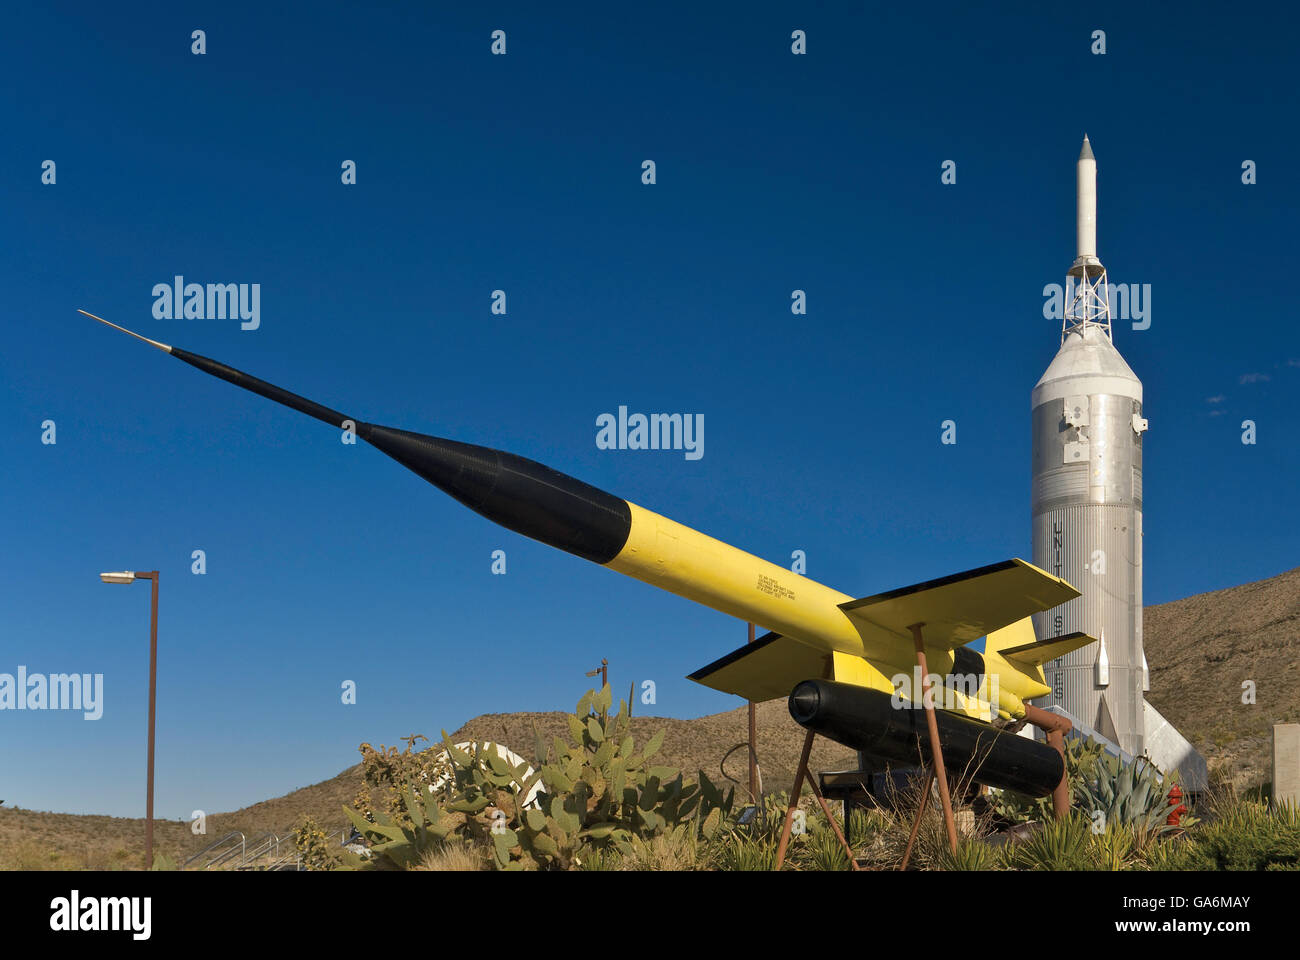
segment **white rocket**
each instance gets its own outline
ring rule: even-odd
[[[1076,257],[1067,274],[1066,301],[1059,351],[1032,391],[1032,544],[1034,564],[1074,584],[1083,595],[1034,619],[1041,640],[1082,630],[1100,641],[1045,665],[1045,676],[1054,693],[1038,706],[1059,708],[1133,757],[1146,753],[1163,769],[1182,768],[1185,785],[1197,790],[1204,777],[1204,761],[1145,700],[1147,667],[1142,644],[1142,487],[1144,420],[1142,384],[1113,345],[1107,273],[1097,254],[1097,162],[1086,135],[1076,166]]]

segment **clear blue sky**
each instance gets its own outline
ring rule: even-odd
[[[718,5],[447,8],[411,3],[364,6],[30,4],[3,14],[0,272],[7,316],[0,370],[4,439],[0,671],[104,673],[105,715],[0,712],[0,800],[42,810],[142,814],[149,586],[103,586],[99,570],[161,568],[157,812],[170,818],[231,809],[329,777],[357,759],[357,743],[449,729],[482,712],[571,709],[603,655],[617,687],[655,680],[658,715],[693,717],[740,704],[683,678],[744,641],[744,624],[492,526],[364,444],[346,448],[332,429],[215,380],[75,314],[79,307],[252,373],[367,420],[504,448],[541,461],[781,564],[804,549],[810,576],[859,596],[1029,552],[1029,392],[1058,346],[1058,322],[1042,318],[1043,285],[1060,281],[1074,254],[1074,161],[1086,129],[1100,163],[1099,251],[1114,281],[1152,284],[1151,329],[1116,324],[1115,341],[1146,386],[1145,583],[1148,604],[1262,578],[1296,566],[1300,343],[1295,324],[1297,172],[1294,12],[1026,5],[1014,16],[976,5]],[[705,455],[597,450],[595,418],[618,408],[704,414]],[[151,288],[179,274],[194,282],[261,283],[261,329],[245,333],[233,320],[155,320]],[[940,445],[940,421],[958,422],[958,444]],[[808,55],[790,54],[792,29],[807,30]],[[790,314],[793,289],[807,290],[808,316]],[[489,313],[492,290],[507,291],[507,316]],[[492,550],[507,551],[508,574],[490,574]],[[1258,444],[1241,444],[1241,420],[1257,421]],[[191,54],[191,30],[206,29],[207,54]],[[206,551],[207,575],[190,574],[192,550]],[[507,31],[507,55],[488,52],[496,28]],[[1258,185],[1241,184],[1242,161],[1258,163]],[[340,183],[342,161],[357,162],[357,185]],[[339,702],[343,680],[358,685],[356,706]],[[1097,27],[1108,36],[1105,56],[1088,52]],[[940,184],[943,161],[956,161],[957,184]],[[657,162],[657,184],[641,184],[644,159]],[[42,161],[55,160],[57,183],[41,185]],[[56,421],[57,444],[40,443],[44,420]]]

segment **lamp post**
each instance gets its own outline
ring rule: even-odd
[[[102,582],[123,584],[146,579],[151,581],[150,667],[149,689],[147,767],[146,833],[146,870],[153,867],[153,811],[156,689],[157,631],[159,572],[155,570],[146,572],[128,571],[100,573]]]

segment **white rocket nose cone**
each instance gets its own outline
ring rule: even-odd
[[[1085,133],[1082,145],[1078,160],[1095,160],[1095,157],[1092,151],[1089,139]]]

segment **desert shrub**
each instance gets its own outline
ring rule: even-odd
[[[1000,865],[998,851],[980,839],[971,837],[959,837],[957,849],[955,853],[948,847],[935,857],[934,865],[935,869],[951,871],[986,871],[999,869]]]
[[[1026,870],[1078,871],[1096,869],[1097,862],[1092,839],[1093,835],[1090,821],[1076,813],[1059,820],[1046,820],[1026,839],[1008,844],[1003,849],[1002,862],[1011,869]]]
[[[307,870],[331,870],[339,866],[341,859],[331,843],[329,837],[313,818],[308,815],[293,831],[292,838],[296,849],[301,858],[302,866]]]
[[[594,849],[588,853],[592,862],[583,864],[584,869],[612,869],[605,863],[617,857],[617,869],[665,871],[689,871],[709,869],[718,855],[718,845],[702,836],[689,824],[679,824],[670,829],[647,838],[633,834],[621,846],[621,851]]]
[[[762,834],[752,836],[738,831],[728,836],[719,853],[718,862],[720,869],[732,871],[771,871],[775,869],[778,840]]]
[[[1096,869],[1108,871],[1121,871],[1129,868],[1136,858],[1140,848],[1150,839],[1139,834],[1132,825],[1118,820],[1111,820],[1098,832],[1095,820],[1091,830],[1091,842]]]
[[[1300,870],[1300,813],[1289,807],[1270,810],[1265,804],[1230,796],[1216,803],[1205,820],[1187,831],[1185,835],[1158,845],[1145,860],[1149,869],[1168,870]]]
[[[418,862],[414,863],[409,869],[416,871],[454,872],[472,872],[487,869],[488,864],[478,849],[457,841],[449,841],[438,844],[427,849]]]
[[[804,868],[822,871],[841,871],[851,869],[849,858],[835,833],[823,815],[811,820],[810,830],[805,834],[799,859]]]
[[[612,717],[610,687],[585,693],[568,719],[570,741],[557,737],[548,745],[536,735],[534,771],[523,762],[513,767],[487,743],[460,750],[442,733],[446,761],[430,760],[412,750],[416,737],[409,738],[406,752],[362,746],[368,785],[378,790],[383,802],[371,801],[369,793],[346,812],[371,845],[371,859],[343,855],[348,866],[374,868],[408,867],[444,842],[453,840],[487,849],[497,869],[572,869],[614,850],[625,857],[649,855],[650,849],[632,844],[672,833],[653,856],[686,854],[683,836],[710,841],[730,819],[735,791],[723,794],[701,771],[697,782],[686,782],[677,769],[651,763],[665,736],[661,730],[637,753],[626,702]],[[532,790],[540,785],[534,801],[524,805]]]

